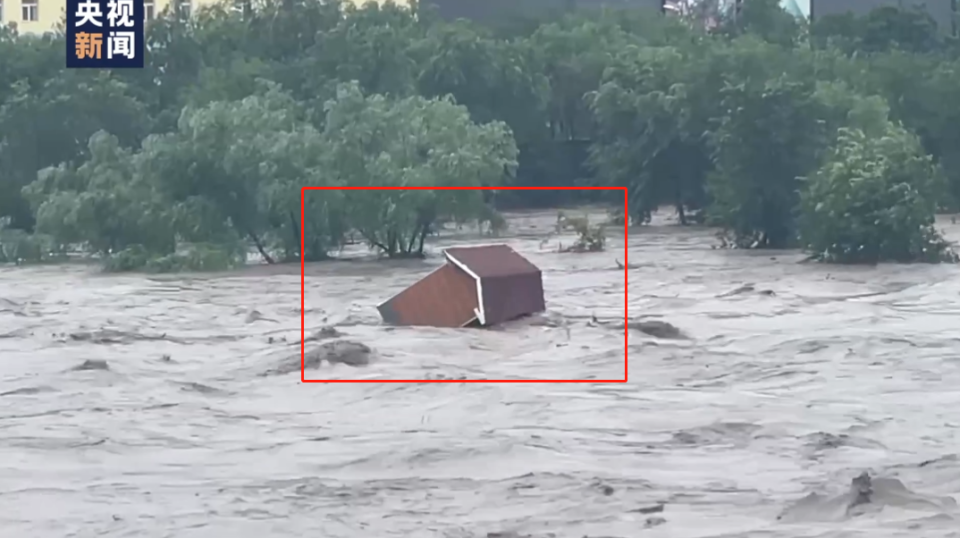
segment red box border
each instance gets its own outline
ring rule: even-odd
[[[391,379],[338,380],[306,379],[305,374],[305,263],[301,255],[301,382],[306,383],[627,383],[629,374],[628,328],[629,316],[628,311],[629,223],[628,192],[626,187],[460,187],[301,187],[301,253],[304,249],[305,218],[305,193],[309,190],[595,190],[622,191],[624,196],[624,283],[625,287],[624,306],[624,379],[489,379],[463,380],[445,379],[441,380]]]

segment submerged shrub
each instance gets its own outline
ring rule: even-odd
[[[939,192],[943,192],[941,175],[930,157],[924,153],[916,136],[891,122],[880,136],[870,136],[858,129],[841,129],[836,145],[820,168],[810,176],[801,197],[801,242],[820,261],[839,263],[926,262],[956,261],[957,256],[934,226]]]
[[[66,260],[66,255],[61,245],[57,244],[50,236],[36,233],[32,234],[22,230],[9,228],[10,218],[0,218],[0,264],[10,263],[20,265],[52,262]]]
[[[567,217],[562,211],[558,215],[556,226],[558,233],[563,231],[568,228],[572,229],[577,235],[577,239],[574,244],[561,250],[565,252],[599,252],[605,250],[606,240],[604,224],[595,225],[591,225],[587,216],[577,217]]]
[[[232,269],[241,266],[245,261],[239,253],[216,245],[201,245],[189,245],[180,252],[162,255],[150,252],[139,245],[135,245],[116,253],[111,254],[104,259],[104,271],[109,272],[130,272],[137,271],[149,273],[169,273],[185,271],[220,271]]]

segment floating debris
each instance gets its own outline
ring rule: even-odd
[[[245,319],[245,323],[248,324],[253,323],[259,321],[266,321],[274,323],[278,321],[264,316],[259,311],[255,309],[248,313]]]
[[[90,360],[86,360],[80,364],[70,369],[73,371],[84,371],[99,370],[103,371],[110,370],[109,366],[106,360],[92,359]]]
[[[639,331],[650,336],[663,339],[690,339],[685,333],[675,326],[667,322],[656,320],[649,320],[645,321],[632,321],[627,324],[628,328]]]
[[[303,342],[310,342],[327,340],[342,337],[344,334],[331,325],[323,327],[312,335],[305,338]]]
[[[371,348],[362,343],[349,340],[336,340],[338,341],[326,342],[305,352],[302,358],[299,352],[284,358],[279,365],[262,375],[283,375],[301,370],[301,366],[306,369],[318,369],[325,360],[330,364],[342,364],[355,367],[365,366],[370,363],[373,352]]]
[[[506,245],[489,245],[487,246],[449,248],[444,251],[447,263],[377,307],[384,321],[391,324],[456,328],[474,325],[491,326],[529,315],[545,311],[545,304],[541,270]]]

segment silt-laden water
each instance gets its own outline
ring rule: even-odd
[[[299,370],[280,374],[292,355],[299,363],[300,267],[257,268],[224,276],[110,276],[79,266],[0,269],[0,537],[350,538],[515,536],[692,538],[697,537],[960,537],[960,516],[953,498],[960,490],[960,270],[955,266],[832,267],[800,262],[800,254],[714,250],[711,231],[659,225],[630,232],[629,316],[670,322],[690,338],[660,339],[635,331],[630,336],[627,384],[301,384]],[[373,350],[369,366],[324,364],[306,374],[316,379],[622,379],[624,364],[624,283],[622,234],[611,232],[607,253],[560,255],[552,213],[513,215],[511,236],[504,240],[543,268],[549,312],[496,331],[382,327],[374,307],[440,262],[341,262],[307,267],[306,333],[331,325],[340,340],[364,343]],[[480,241],[464,235],[434,245]]]

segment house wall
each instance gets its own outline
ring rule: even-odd
[[[479,307],[476,280],[451,264],[445,264],[377,308],[385,322],[395,325],[429,326],[458,328],[465,325],[475,318],[474,310]]]
[[[541,272],[486,278],[482,279],[483,300],[486,323],[491,326],[515,319],[520,317],[545,311],[545,300]]]
[[[466,268],[467,272],[480,279],[483,305],[483,321],[485,325],[495,325],[525,315],[536,313],[545,310],[545,304],[542,280],[542,272],[528,260],[520,255],[506,244],[469,247],[455,247],[444,250],[446,257],[459,267]]]

